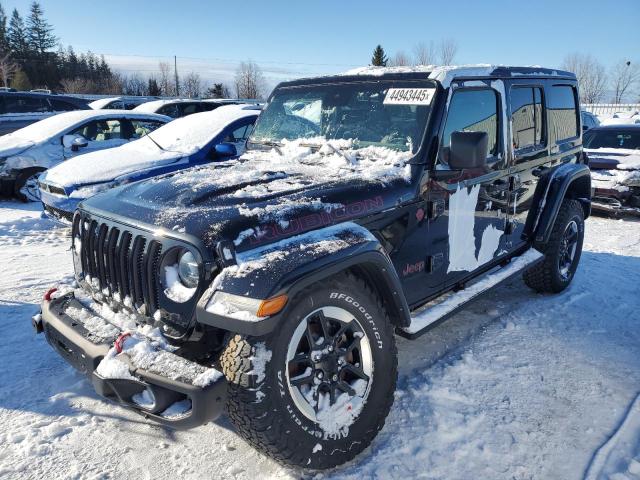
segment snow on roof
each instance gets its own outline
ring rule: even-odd
[[[181,152],[187,154],[199,150],[231,123],[246,117],[257,116],[260,111],[250,105],[226,105],[207,112],[202,112],[179,118],[151,133],[151,138],[159,144],[164,150]]]
[[[96,120],[114,118],[151,119],[168,121],[172,119],[166,116],[155,114],[148,114],[123,110],[74,110],[76,111],[65,112],[51,116],[16,131],[10,134],[3,136],[3,140],[13,140],[17,138],[36,143],[44,142],[74,126],[90,120]]]
[[[103,109],[105,106],[114,101],[120,100],[123,97],[110,97],[108,98],[104,98],[96,100],[88,104],[91,109],[98,110]]]
[[[201,100],[193,99],[164,99],[162,100],[157,100],[146,102],[134,108],[133,111],[140,112],[153,113],[157,112],[157,110],[166,105],[173,104],[189,102],[198,102]]]
[[[442,84],[443,87],[448,88],[453,80],[460,77],[489,76],[493,74],[495,70],[501,68],[513,70],[509,73],[514,76],[523,75],[559,75],[567,72],[546,69],[540,66],[518,67],[510,67],[502,65],[488,64],[469,64],[465,65],[437,66],[431,65],[381,67],[373,66],[361,67],[344,72],[339,75],[363,75],[382,76],[387,74],[410,73],[422,73],[427,74],[429,79],[435,80]],[[518,68],[524,71],[518,73]]]

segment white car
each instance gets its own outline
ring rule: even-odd
[[[144,103],[154,100],[156,99],[153,97],[145,97],[122,96],[118,97],[101,98],[88,104],[89,107],[95,110],[108,109],[131,110]]]
[[[123,110],[81,110],[63,113],[45,119],[7,135],[0,137],[0,191],[6,195],[14,195],[24,201],[36,201],[40,199],[37,179],[42,172],[68,159],[85,153],[119,146],[141,137],[170,121],[171,118],[161,115],[140,113]]]

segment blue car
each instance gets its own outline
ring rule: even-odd
[[[124,184],[211,162],[224,161],[235,158],[243,153],[246,141],[260,112],[260,107],[253,105],[227,105],[208,112],[198,113],[172,121],[140,139],[117,148],[80,155],[49,170],[39,178],[40,195],[46,215],[58,221],[70,222],[77,205],[83,200],[105,190]]]

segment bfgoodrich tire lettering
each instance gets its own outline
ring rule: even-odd
[[[382,427],[392,404],[397,374],[397,355],[392,327],[385,310],[378,298],[364,282],[355,276],[346,274],[312,286],[299,293],[291,302],[286,317],[274,332],[263,337],[232,337],[222,357],[222,366],[229,383],[228,413],[241,436],[257,449],[284,464],[313,469],[324,469],[334,467],[350,460],[368,446]],[[342,427],[312,420],[308,409],[301,408],[300,395],[296,402],[292,394],[292,379],[303,378],[309,368],[314,376],[325,371],[323,386],[326,390],[316,394],[331,402],[331,387],[343,380],[364,387],[359,393],[366,398],[354,418],[350,418],[358,407],[357,396],[337,397],[348,401],[331,403],[338,411],[338,418],[342,418],[342,407],[350,411],[345,417],[353,423]],[[303,321],[316,322],[308,318],[324,308],[328,316],[345,312],[356,321],[343,324],[330,318],[332,333],[341,334],[337,337],[309,334],[318,347],[312,347],[310,352],[317,361],[301,373],[292,371],[291,352],[304,355],[295,349],[304,342],[290,346]],[[365,346],[361,354],[340,356],[361,334],[370,348],[371,364],[369,370],[365,366],[367,356]],[[334,375],[324,369],[331,368],[333,358],[346,359],[345,370],[340,370]],[[360,366],[369,373],[370,386],[360,383],[359,373],[352,375],[348,370],[359,372]],[[318,407],[313,395],[309,394],[310,405]],[[337,386],[336,396],[349,387]],[[335,352],[328,347],[333,344],[337,345]],[[328,380],[329,375],[337,380],[332,383]],[[348,328],[353,333],[344,333]]]
[[[525,283],[531,288],[539,292],[558,293],[565,289],[572,281],[580,259],[584,237],[584,212],[579,202],[575,200],[565,199],[562,204],[552,230],[549,241],[542,250],[544,254],[544,260],[525,271],[523,275]]]

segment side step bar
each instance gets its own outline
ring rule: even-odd
[[[398,333],[404,337],[413,339],[421,335],[450,317],[479,296],[503,281],[540,260],[544,256],[539,252],[531,248],[521,255],[511,259],[510,263],[503,267],[499,267],[480,277],[476,282],[457,292],[450,292],[434,300],[412,314],[412,320],[409,326],[399,330]]]

